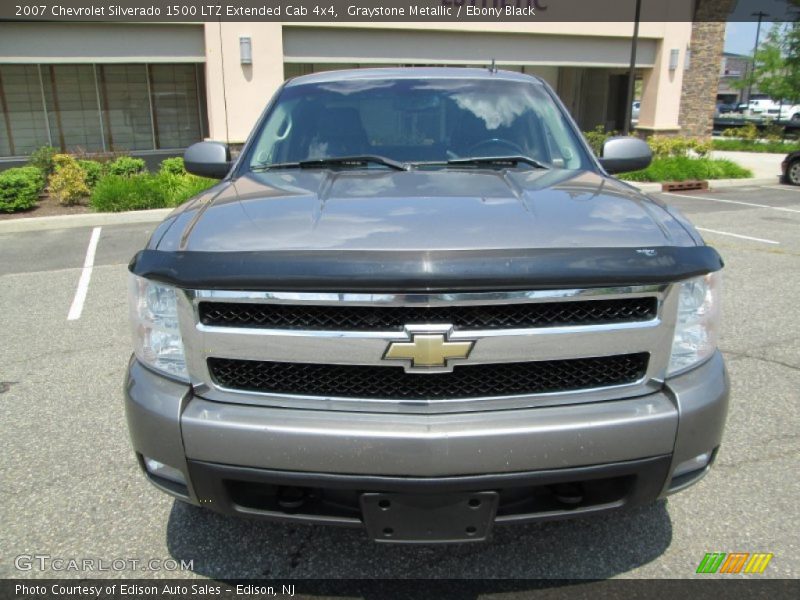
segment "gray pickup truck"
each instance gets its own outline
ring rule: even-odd
[[[220,183],[172,212],[130,264],[130,310],[135,348],[125,384],[125,403],[133,447],[144,474],[158,488],[186,502],[223,513],[288,521],[361,527],[372,540],[384,542],[459,542],[485,540],[494,526],[598,514],[653,501],[692,485],[706,474],[719,450],[727,409],[729,383],[718,345],[721,259],[680,213],[608,175],[646,166],[652,158],[645,142],[632,138],[611,138],[596,159],[563,105],[545,82],[530,76],[492,70],[416,68],[330,72],[291,79],[276,93],[235,162],[224,144],[205,141],[186,150],[185,165],[192,173],[221,178]]]

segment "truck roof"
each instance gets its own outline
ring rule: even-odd
[[[440,67],[393,67],[389,68],[370,68],[327,71],[300,76],[287,81],[286,86],[290,86],[333,82],[349,80],[390,79],[440,79],[447,78],[470,79],[500,79],[532,83],[541,83],[541,79],[537,76],[502,70],[492,71],[488,68]]]

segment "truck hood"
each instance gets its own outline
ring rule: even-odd
[[[462,169],[404,171],[376,171],[289,170],[247,174],[231,182],[224,183],[177,210],[165,232],[150,246],[160,250],[216,252],[361,250],[365,251],[590,248],[644,248],[662,246],[692,246],[696,243],[685,227],[658,202],[613,179],[590,171]]]

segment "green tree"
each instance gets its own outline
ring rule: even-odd
[[[756,51],[754,66],[748,76],[738,83],[738,87],[743,89],[753,85],[760,91],[775,100],[793,104],[800,102],[800,22],[792,22],[781,25],[774,25]]]

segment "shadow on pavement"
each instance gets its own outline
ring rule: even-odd
[[[229,517],[175,501],[167,525],[167,548],[175,560],[193,560],[193,571],[200,575],[218,579],[254,578],[320,578],[356,578],[379,579],[410,578],[603,579],[627,572],[654,560],[669,547],[672,536],[672,524],[664,501],[607,516],[509,527],[496,527],[492,539],[484,543],[436,546],[376,545],[360,530],[331,527],[282,524]]]

